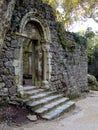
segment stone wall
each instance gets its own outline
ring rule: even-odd
[[[53,9],[48,5],[44,3],[44,4],[39,0],[34,1],[32,0],[24,1],[19,2],[18,0],[17,2],[14,9],[12,17],[10,29],[7,34],[3,45],[3,49],[1,53],[0,54],[0,93],[6,94],[10,96],[17,94],[16,89],[17,83],[18,85],[19,80],[17,76],[19,75],[19,68],[17,67],[19,63],[20,49],[21,44],[18,39],[14,34],[16,33],[14,32],[19,32],[20,24],[22,19],[28,12],[33,11],[37,11],[38,14],[41,14],[42,18],[46,21],[48,25],[50,30],[51,40],[49,52],[50,57],[50,74],[49,85],[50,89],[54,90],[55,89],[57,90],[65,93],[65,95],[78,94],[82,91],[88,90],[87,85],[87,54],[86,49],[83,45],[79,45],[77,44],[72,50],[67,48],[65,49],[64,50],[60,42],[58,31],[58,22],[56,22],[56,18],[53,12]],[[65,32],[65,39],[70,41],[68,42],[72,44],[74,43],[74,39],[72,34],[67,32]]]
[[[16,0],[0,0],[0,51],[1,51],[3,43],[4,43],[4,40],[6,33],[8,30],[10,26],[12,15],[13,11],[15,6]]]
[[[51,45],[50,53],[52,54],[52,58],[51,63],[52,67],[51,80],[51,84],[52,88],[50,89],[55,89],[55,88],[60,91],[62,91],[68,95],[73,94],[79,94],[80,92],[88,90],[87,83],[87,51],[84,45],[78,44],[75,45],[71,47],[64,49],[63,50],[62,46],[59,41],[54,44]],[[69,41],[69,44],[73,45],[75,41],[73,35],[70,33],[66,32],[65,35],[66,42],[67,41]]]
[[[15,37],[10,34],[10,31],[6,36],[3,46],[2,52],[0,52],[0,93],[2,97],[3,95],[11,97],[11,96],[16,95],[16,88],[17,78],[15,74],[15,66],[17,66],[17,63],[15,62],[19,55],[19,45]]]

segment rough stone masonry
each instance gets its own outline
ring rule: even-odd
[[[0,94],[3,98],[3,96],[9,96],[11,99],[15,95],[17,95],[17,86],[21,85],[23,86],[24,77],[30,78],[32,81],[32,85],[51,89],[52,90],[56,90],[64,93],[66,96],[71,95],[77,95],[84,91],[88,91],[87,78],[87,52],[86,48],[81,44],[74,44],[75,40],[72,34],[63,30],[63,34],[64,38],[71,46],[69,47],[63,48],[59,37],[58,27],[58,23],[54,14],[52,7],[44,3],[40,0],[23,0],[11,1],[9,0],[8,2],[1,11],[2,14],[10,10],[10,20],[8,20],[8,24],[6,24],[6,29],[4,23],[3,26],[0,24],[0,28],[2,27],[0,34],[1,40],[3,42],[2,47],[0,53]],[[12,4],[9,2],[14,2]]]

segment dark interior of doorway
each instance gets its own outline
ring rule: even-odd
[[[32,54],[31,54],[31,57],[32,57],[31,63],[32,61],[31,72],[33,72],[34,73],[35,71],[34,69],[35,69],[35,57],[36,57],[36,51],[35,51],[35,48],[37,45],[38,44],[38,40],[35,40],[35,39],[31,41],[31,44],[32,44]],[[23,74],[23,85],[29,85],[32,86],[32,85],[35,85],[35,81],[34,80],[35,80],[34,78],[36,77],[34,77],[35,74],[32,74],[32,73],[30,74],[29,72],[28,74]],[[28,53],[29,53],[29,50],[28,50]],[[29,48],[28,49],[29,49]]]
[[[31,76],[27,75],[23,75],[23,85],[32,85],[32,76],[30,75]]]

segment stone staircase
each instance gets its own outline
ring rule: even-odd
[[[24,88],[24,92],[26,96],[26,97],[23,101],[33,112],[42,118],[48,120],[53,119],[59,116],[65,112],[69,111],[70,110],[75,107],[75,103],[72,101],[71,101],[62,94],[57,93],[57,91],[46,90],[44,89],[33,86],[25,86]]]

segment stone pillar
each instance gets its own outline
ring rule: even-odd
[[[44,88],[49,88],[49,74],[48,74],[49,73],[49,59],[48,59],[49,57],[48,57],[48,50],[50,50],[48,49],[49,45],[42,45],[42,50],[43,50],[43,81],[42,81],[42,87],[44,87]],[[48,74],[48,75],[47,75]]]
[[[17,92],[18,96],[23,97],[24,96],[23,83],[23,43],[25,39],[22,37],[20,38],[19,39],[20,46],[19,50],[20,48],[19,59],[18,73],[18,79]]]
[[[47,56],[48,60],[48,71],[49,81],[51,79],[51,75],[52,69],[51,62],[52,56],[50,52],[48,52],[48,58]],[[50,49],[50,48],[49,47],[49,49]]]

